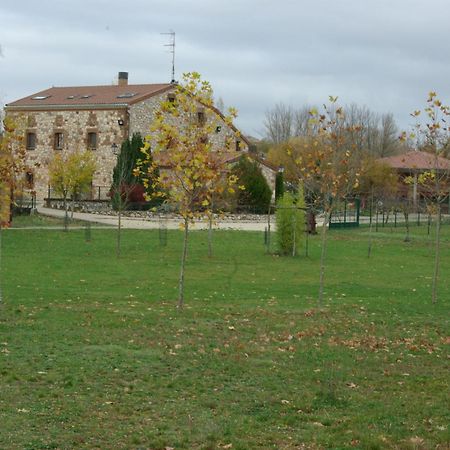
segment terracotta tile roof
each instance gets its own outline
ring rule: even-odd
[[[124,85],[90,86],[68,87],[53,87],[18,100],[8,104],[8,108],[21,107],[45,109],[45,107],[76,107],[110,105],[118,106],[125,105],[130,105],[175,87],[170,84],[141,84],[139,85]]]
[[[220,164],[227,164],[233,162],[239,158],[243,153],[247,155],[247,152],[238,153],[236,157],[236,152],[231,152],[227,153],[223,152],[212,152],[212,155],[217,157],[217,162]],[[170,168],[172,165],[170,149],[166,151],[163,151],[153,154],[153,157],[156,163],[161,167]]]
[[[251,153],[246,151],[240,152],[220,152],[214,153],[220,158],[219,163],[225,165],[234,163],[238,161],[244,155],[252,159],[274,171],[277,172],[279,168],[273,165]],[[161,167],[170,168],[171,166],[170,155],[170,151],[165,152],[160,152],[154,155],[155,162],[157,162]]]
[[[450,160],[442,157],[437,157],[437,167],[436,164],[435,155],[426,152],[418,151],[412,151],[407,153],[395,156],[378,159],[379,161],[384,163],[395,169],[412,170],[430,170],[436,168],[439,170],[450,170]]]
[[[238,153],[234,152],[229,154],[224,158],[224,162],[227,163],[231,163],[236,162],[244,155],[251,159],[252,159],[260,164],[265,166],[271,170],[277,172],[278,172],[279,168],[275,165],[271,163],[251,152],[246,152]]]

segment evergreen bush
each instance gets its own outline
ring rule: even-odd
[[[146,202],[144,195],[148,190],[144,186],[142,180],[134,175],[134,169],[136,168],[137,162],[142,156],[141,149],[144,145],[144,141],[139,133],[134,133],[132,138],[124,141],[121,146],[120,152],[118,156],[116,165],[113,171],[113,181],[110,193],[113,209],[135,209],[137,205],[140,210]],[[154,176],[158,176],[157,171]]]
[[[238,184],[244,186],[246,190],[239,190],[237,197],[238,208],[247,210],[250,212],[262,214],[267,213],[270,203],[272,195],[272,192],[257,162],[253,161],[246,157],[242,157],[233,168],[233,172],[239,179]]]

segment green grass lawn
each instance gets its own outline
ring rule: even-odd
[[[3,304],[0,308],[0,449],[254,449],[349,449],[449,449],[449,370],[450,228],[445,226],[439,303],[431,306],[432,242],[424,227],[412,228],[412,242],[403,243],[404,229],[386,228],[375,234],[371,260],[367,258],[368,229],[330,231],[326,280],[326,305],[317,309],[320,236],[310,239],[310,257],[288,258],[265,254],[262,232],[215,232],[214,258],[207,258],[207,233],[192,232],[186,274],[186,307],[182,312],[175,309],[182,233],[168,231],[167,246],[161,246],[158,231],[124,231],[122,258],[115,258],[115,230],[92,230],[92,242],[85,242],[84,230],[7,230],[3,233],[2,278]]]
[[[60,218],[45,216],[35,213],[30,215],[20,215],[14,216],[11,226],[13,228],[64,228],[64,219]],[[100,224],[94,223],[90,223],[83,221],[72,219],[70,219],[70,211],[69,214],[68,228],[77,228],[84,227],[87,225],[91,227],[110,227],[107,225]]]

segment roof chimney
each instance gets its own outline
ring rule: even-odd
[[[128,72],[118,72],[118,85],[120,86],[124,86],[128,85]]]

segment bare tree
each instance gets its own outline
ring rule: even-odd
[[[345,131],[347,145],[356,153],[367,153],[375,157],[385,157],[399,152],[402,147],[398,140],[398,129],[392,113],[379,114],[375,113],[365,106],[361,106],[354,103],[345,107],[345,117],[341,120],[335,120],[334,128],[339,127]],[[279,103],[266,112],[264,124],[267,139],[273,144],[279,144],[287,141],[293,137],[304,137],[317,132],[314,128],[318,125],[311,121],[311,111],[318,109],[307,105],[296,108]]]
[[[294,111],[294,136],[307,136],[309,133],[313,125],[311,122],[311,116],[310,112],[315,108],[308,105],[306,105]]]
[[[275,144],[279,144],[288,141],[293,136],[294,130],[294,122],[295,112],[291,106],[287,106],[282,103],[278,103],[270,110],[266,111],[264,125],[268,139]]]
[[[381,131],[379,147],[379,151],[377,152],[377,156],[381,157],[385,157],[394,154],[398,151],[400,147],[398,138],[399,134],[398,128],[396,124],[392,113],[387,113],[382,115],[381,120],[381,125],[380,129]]]

